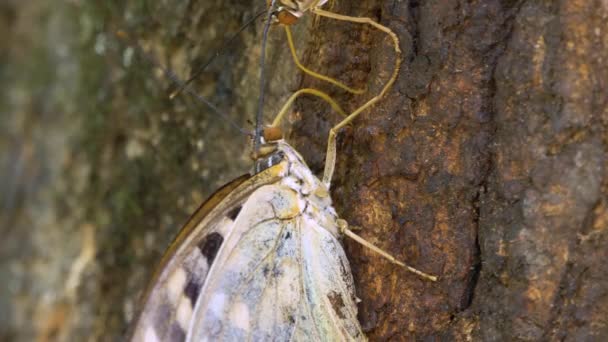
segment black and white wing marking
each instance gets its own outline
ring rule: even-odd
[[[138,314],[134,320],[130,329],[130,341],[184,341],[192,310],[207,277],[208,272],[231,224],[236,218],[243,202],[253,189],[247,184],[251,182],[249,175],[238,178],[217,191],[193,214],[164,255],[142,299]]]

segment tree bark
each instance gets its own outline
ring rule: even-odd
[[[421,280],[346,238],[344,242],[356,281],[361,323],[370,340],[602,340],[608,337],[608,233],[606,152],[608,112],[608,2],[600,0],[522,1],[426,1],[338,0],[323,7],[341,14],[368,17],[392,29],[400,39],[402,64],[397,81],[384,99],[340,132],[332,196],[338,213],[363,237],[416,268],[440,276],[438,283]],[[196,206],[221,185],[249,169],[247,137],[185,93],[170,101],[167,95],[176,87],[137,51],[137,46],[185,79],[234,32],[264,6],[264,1],[206,1],[192,2],[144,2],[140,1],[68,2],[51,5],[41,1],[7,2],[0,5],[0,75],[2,79],[0,141],[1,212],[0,276],[0,340],[117,340],[124,334],[140,294],[165,248]],[[380,91],[393,69],[395,55],[390,38],[369,26],[307,16],[294,26],[298,53],[307,67],[369,91],[363,95],[351,95],[301,73],[294,67],[281,28],[273,27],[268,50],[265,118],[270,120],[290,94],[303,86],[325,90],[349,112]],[[259,22],[246,30],[193,84],[193,89],[208,98],[239,125],[249,130],[257,107],[261,26]],[[322,174],[328,131],[340,118],[325,102],[304,96],[296,104],[288,117],[289,139],[317,174]],[[114,32],[125,31],[131,39],[119,39]]]

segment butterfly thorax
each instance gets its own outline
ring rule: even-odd
[[[273,151],[264,157],[257,159],[255,168],[258,172],[271,167],[280,163],[287,163],[287,166],[279,182],[281,186],[287,187],[292,190],[298,195],[300,214],[317,219],[321,218],[325,221],[322,225],[328,228],[335,228],[335,222],[338,218],[332,203],[327,187],[314,175],[298,152],[286,142],[282,139],[277,141],[264,144],[261,148]],[[339,236],[337,229],[329,229],[334,236]]]

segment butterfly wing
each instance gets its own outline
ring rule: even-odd
[[[272,340],[283,341],[300,340],[337,341],[365,339],[357,321],[353,282],[347,259],[339,243],[329,231],[337,231],[336,227],[322,227],[319,223],[330,224],[336,220],[328,220],[322,217],[311,217],[307,211],[311,204],[292,189],[282,185],[274,184],[261,187],[251,194],[220,249],[195,308],[187,339],[191,341],[219,340],[226,341],[251,340]],[[311,215],[324,215],[323,210],[313,210]]]
[[[307,341],[309,336],[318,336],[318,340],[325,341],[324,335],[335,340],[343,341],[347,340],[354,341],[366,340],[357,318],[357,310],[354,283],[348,260],[340,243],[330,232],[338,227],[329,227],[318,224],[322,221],[303,216],[301,220],[301,253],[303,261],[302,278],[310,308],[311,324],[303,325],[309,327],[300,330],[296,340],[301,341]]]
[[[164,255],[145,293],[138,313],[131,326],[129,335],[131,341],[184,341],[186,332],[190,322],[192,310],[196,302],[214,259],[244,202],[255,189],[266,182],[273,181],[278,177],[274,169],[270,169],[253,177],[245,176],[240,177],[218,190],[193,214]]]

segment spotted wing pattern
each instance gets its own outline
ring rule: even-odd
[[[256,187],[255,181],[264,181],[267,174],[256,177],[242,176],[220,189],[195,212],[180,232],[163,257],[147,290],[144,294],[137,314],[131,326],[129,334],[131,341],[184,341],[186,332],[192,318],[191,313],[206,279],[210,267],[227,233],[237,216],[242,204]]]

